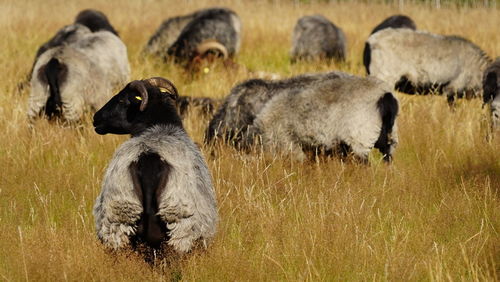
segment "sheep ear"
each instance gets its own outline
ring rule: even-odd
[[[172,99],[176,100],[178,96],[178,92],[176,88],[172,82],[164,78],[160,77],[153,77],[146,80],[146,81],[153,86],[157,87],[161,90],[163,89],[167,91],[162,91],[162,93],[168,93],[168,94]]]

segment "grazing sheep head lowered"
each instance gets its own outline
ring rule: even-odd
[[[138,135],[146,129],[155,124],[163,123],[174,124],[182,126],[181,120],[177,113],[175,102],[178,96],[177,88],[168,80],[160,77],[155,77],[144,80],[136,80],[131,82],[99,110],[94,116],[94,126],[97,133],[103,135],[108,133],[117,134],[125,134]]]

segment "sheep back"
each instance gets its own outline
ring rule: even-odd
[[[214,191],[207,166],[198,148],[181,128],[173,126],[153,126],[138,137],[134,137],[123,143],[116,151],[105,173],[101,192],[96,200],[93,213],[95,218],[97,236],[106,246],[115,249],[126,247],[130,242],[130,238],[136,233],[136,225],[142,213],[142,205],[134,190],[132,179],[129,170],[130,165],[138,160],[141,154],[148,152],[155,152],[166,162],[171,166],[171,171],[164,189],[160,197],[158,214],[165,223],[169,231],[169,239],[167,244],[177,251],[182,253],[190,250],[198,240],[205,246],[214,235],[218,218]]]
[[[160,56],[161,55],[165,55],[166,49],[167,51],[174,42],[175,42],[186,25],[196,17],[197,13],[194,13],[182,16],[173,17],[163,21],[159,28],[155,32],[148,41],[146,45],[143,50],[143,53],[148,54]]]

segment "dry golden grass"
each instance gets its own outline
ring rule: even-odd
[[[369,166],[329,159],[311,163],[303,163],[267,154],[245,154],[223,145],[203,149],[213,175],[220,211],[219,232],[207,252],[195,253],[177,264],[152,268],[133,254],[112,254],[105,251],[95,238],[91,208],[99,190],[103,172],[116,147],[128,137],[120,136],[99,136],[93,132],[89,116],[80,129],[69,129],[38,122],[34,131],[27,130],[26,105],[29,88],[17,92],[17,84],[29,70],[37,47],[62,26],[71,22],[79,10],[91,7],[104,11],[117,28],[128,47],[134,79],[160,75],[173,79],[182,94],[223,98],[237,82],[247,78],[245,73],[231,73],[217,68],[207,75],[191,77],[174,66],[165,66],[150,59],[141,59],[139,53],[148,38],[164,18],[215,5],[231,7],[239,13],[244,24],[242,50],[236,61],[253,70],[276,72],[286,76],[306,72],[338,69],[364,76],[361,57],[364,42],[372,28],[385,17],[401,12],[411,16],[420,28],[443,34],[459,34],[478,44],[492,57],[500,55],[499,10],[473,9],[436,9],[407,5],[401,11],[395,6],[349,3],[316,3],[300,5],[285,1],[225,2],[199,1],[118,1],[90,0],[83,4],[78,1],[26,1],[4,0],[0,2],[0,90],[0,227],[0,280],[13,281],[98,280],[102,281],[179,279],[204,281],[275,280],[455,280],[498,281],[500,270],[500,139],[487,140],[487,113],[479,100],[459,102],[454,112],[449,109],[443,97],[416,97],[400,95],[401,111],[399,118],[400,145],[390,166],[381,163],[379,154],[374,152]],[[289,64],[288,53],[292,28],[297,18],[310,13],[321,13],[343,28],[348,38],[349,53],[347,63],[338,65],[311,63]],[[193,113],[184,123],[194,141],[201,143],[207,121]]]

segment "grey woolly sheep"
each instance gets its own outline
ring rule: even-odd
[[[182,254],[190,251],[197,245],[206,246],[215,234],[218,219],[215,195],[209,171],[199,149],[188,136],[175,107],[175,101],[178,96],[175,86],[168,80],[161,78],[150,79],[131,82],[94,115],[95,131],[99,134],[131,134],[132,137],[117,149],[105,173],[101,192],[95,202],[94,212],[97,236],[106,247],[116,249],[130,247],[134,248],[144,244],[150,249],[161,250],[168,247]]]
[[[495,61],[488,66],[484,73],[483,80],[483,99],[484,103],[490,105],[491,114],[492,128],[497,131],[500,131],[500,56]]]
[[[453,103],[455,97],[473,97],[481,93],[482,74],[491,60],[480,48],[462,37],[437,35],[422,31],[416,31],[404,28],[396,29],[388,28],[379,31],[370,36],[367,40],[369,56],[366,66],[369,74],[387,82],[397,90],[409,94],[427,94],[435,92],[446,94],[449,103]]]
[[[71,42],[48,50],[41,55],[35,63],[31,80],[31,91],[28,103],[28,116],[31,121],[41,115],[49,117],[59,117],[66,121],[73,122],[79,120],[86,109],[96,110],[104,104],[112,93],[113,88],[123,85],[128,79],[130,72],[126,47],[118,37],[109,31],[101,31],[92,33],[84,26],[75,23],[74,27],[67,27],[76,31]]]
[[[143,52],[147,53],[173,57],[176,62],[190,62],[199,56],[203,56],[208,52],[213,52],[220,53],[224,58],[233,57],[239,50],[240,44],[241,22],[237,14],[232,10],[225,8],[211,8],[200,10],[188,15],[167,19],[149,40]]]
[[[343,31],[322,15],[313,15],[311,16],[304,16],[298,20],[294,28],[292,39],[291,58],[292,62],[301,59],[311,60],[312,59],[332,59],[341,61],[345,60],[346,54],[346,39]]]
[[[346,153],[350,151],[358,158],[366,160],[371,148],[378,148],[388,162],[398,141],[396,121],[398,110],[398,103],[387,84],[375,78],[362,78],[339,72],[329,72],[331,73],[303,75],[288,80],[276,81],[253,80],[236,86],[212,120],[206,134],[207,142],[219,135],[229,132],[235,143],[247,147],[257,139],[261,140],[266,150],[273,151],[292,151],[294,157],[304,160],[306,152],[335,152]]]

